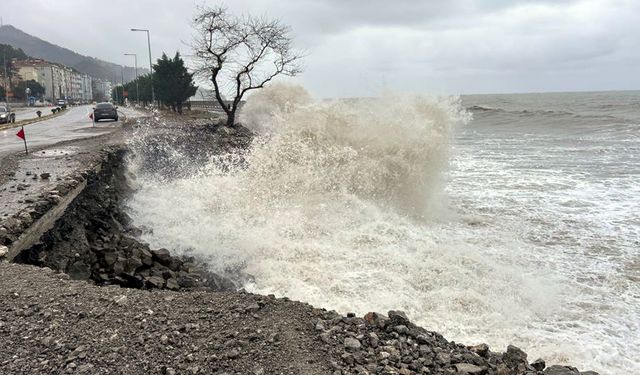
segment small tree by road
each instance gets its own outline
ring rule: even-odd
[[[182,114],[183,103],[196,93],[197,87],[193,83],[193,74],[189,73],[184,65],[184,61],[181,58],[178,52],[173,59],[168,58],[164,52],[162,58],[157,60],[157,64],[153,65],[154,73],[154,81],[156,94],[157,98],[174,111]]]
[[[234,127],[238,108],[244,95],[249,91],[261,88],[280,74],[294,76],[301,72],[301,63],[302,53],[293,49],[290,28],[275,20],[250,16],[236,16],[229,14],[224,7],[201,8],[194,22],[196,34],[193,46],[195,59],[198,64],[198,71],[206,76],[213,83],[216,99],[227,115],[227,126]],[[223,99],[223,95],[231,99],[228,103]]]

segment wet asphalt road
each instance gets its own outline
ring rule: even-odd
[[[101,121],[94,126],[89,116],[93,107],[89,105],[69,108],[66,113],[60,116],[33,124],[24,126],[27,139],[27,143],[29,147],[35,147],[44,146],[68,140],[95,136],[110,132],[116,127],[120,126],[120,122]],[[21,128],[14,128],[0,131],[0,159],[11,153],[24,151],[24,144],[22,140],[15,135]],[[122,107],[117,110],[121,113],[121,122],[124,118],[123,114],[128,117],[133,117],[140,116],[139,112]]]
[[[28,108],[13,108],[16,115],[16,121],[28,120],[29,119],[37,118],[36,111],[40,110],[42,113],[42,115],[46,115],[51,114],[51,107],[32,107]]]

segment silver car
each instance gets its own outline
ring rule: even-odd
[[[13,123],[15,122],[15,113],[12,112],[10,107],[7,105],[2,104],[1,106],[0,104],[0,124]]]

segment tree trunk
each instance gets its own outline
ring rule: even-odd
[[[183,113],[183,109],[182,111],[183,107],[182,102],[177,102],[177,111],[181,116]]]
[[[236,113],[235,110],[233,110],[228,113],[227,123],[226,126],[231,128],[235,127],[235,117]]]

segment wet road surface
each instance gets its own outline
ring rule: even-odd
[[[60,116],[33,124],[24,126],[28,147],[35,147],[44,146],[67,140],[83,138],[95,136],[110,132],[115,128],[120,126],[121,122],[113,122],[105,121],[93,124],[89,116],[92,110],[92,106],[86,105],[87,106],[72,107],[65,113]],[[15,135],[21,128],[14,128],[0,131],[0,159],[11,153],[24,151],[24,144],[22,140]],[[136,117],[142,115],[138,112],[122,107],[117,110],[128,117]]]

